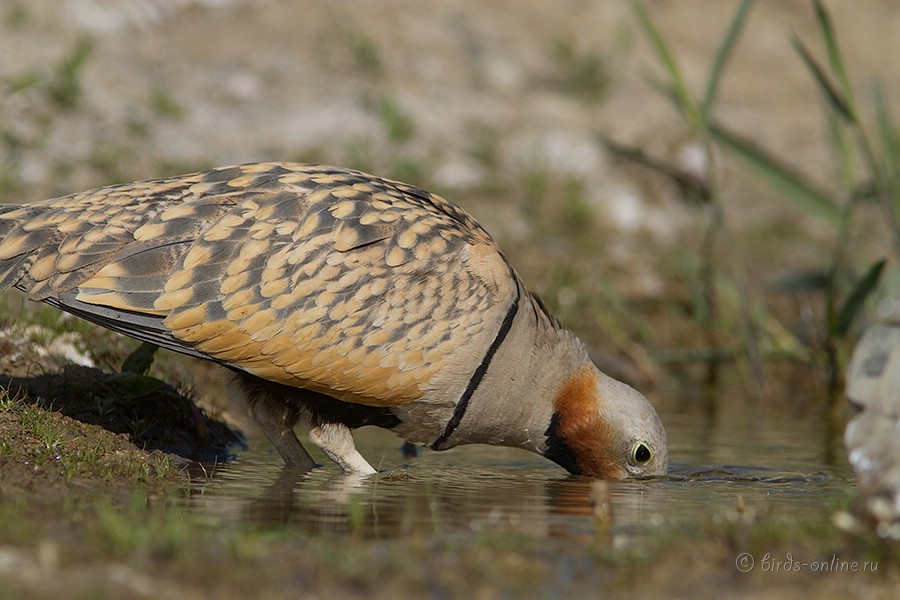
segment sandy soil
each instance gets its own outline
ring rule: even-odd
[[[75,109],[54,118],[52,130],[20,157],[24,184],[9,200],[22,200],[89,187],[110,176],[96,155],[107,153],[123,175],[142,178],[171,173],[172,167],[308,157],[346,164],[359,144],[370,147],[372,167],[388,168],[387,157],[401,152],[422,161],[426,180],[462,191],[501,172],[519,173],[533,163],[584,177],[592,200],[622,226],[671,228],[664,213],[653,218],[633,173],[613,166],[591,137],[594,130],[661,154],[675,155],[689,140],[672,110],[652,86],[661,73],[645,41],[637,34],[628,2],[520,2],[501,0],[476,6],[458,0],[318,3],[277,0],[139,0],[127,5],[109,0],[35,0],[7,3],[1,46],[0,79],[51,72],[81,40],[91,39],[92,51],[84,67],[81,96]],[[792,31],[812,44],[816,41],[814,20],[807,1],[758,2],[722,86],[719,119],[821,177],[831,171],[815,87],[787,41]],[[829,2],[855,82],[863,87],[877,77],[890,91],[900,87],[900,77],[882,57],[898,55],[897,6],[890,2],[868,2],[864,11],[850,0]],[[652,2],[653,17],[672,44],[698,96],[714,53],[737,2]],[[567,73],[552,49],[563,40],[580,56],[598,55],[609,80],[600,102],[588,102],[565,90]],[[4,127],[27,138],[42,107],[38,89],[6,97],[0,112]],[[387,96],[414,122],[415,134],[398,149],[387,139],[375,103]],[[497,136],[494,163],[489,170],[472,158],[473,143],[484,130]],[[491,199],[463,193],[464,200],[489,204]],[[481,209],[481,217],[491,221],[491,210]]]

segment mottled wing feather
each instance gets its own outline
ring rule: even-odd
[[[32,299],[42,300],[77,287],[104,265],[114,260],[121,250],[135,241],[135,233],[143,224],[156,218],[157,214],[167,206],[180,203],[187,194],[190,177],[105,187],[82,193],[29,204],[0,212],[0,279],[6,286],[13,285],[27,292]]]
[[[205,359],[211,357],[184,344],[173,337],[171,333],[163,325],[163,319],[157,315],[127,312],[101,305],[87,304],[77,300],[75,291],[61,293],[59,297],[48,297],[44,302],[116,332],[124,334],[146,342],[177,351],[181,353]]]
[[[190,354],[208,357],[273,381],[316,390],[348,401],[390,406],[414,400],[455,351],[485,347],[496,332],[514,293],[514,277],[489,236],[462,210],[439,197],[407,185],[333,167],[266,163],[224,168],[180,178],[111,187],[0,213],[0,231],[11,231],[0,245],[0,281],[10,281],[36,298],[48,300],[121,332]]]

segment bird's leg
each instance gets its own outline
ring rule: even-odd
[[[234,379],[236,385],[230,388],[239,392],[249,407],[251,413],[269,440],[277,449],[289,467],[309,470],[317,466],[295,435],[293,429],[297,422],[301,419],[311,424],[310,440],[318,446],[346,472],[369,475],[376,472],[355,448],[350,428],[370,424],[390,427],[395,424],[397,418],[390,414],[384,415],[380,409],[345,403],[320,393],[305,389],[286,386],[261,379],[245,373],[238,373]]]
[[[301,416],[296,408],[265,392],[253,396],[248,402],[251,414],[266,436],[282,457],[287,467],[310,471],[318,465],[313,460],[294,433],[294,427]]]
[[[338,423],[323,423],[310,428],[309,439],[318,446],[346,472],[364,474],[373,474],[377,472],[356,449],[350,429],[346,425]]]

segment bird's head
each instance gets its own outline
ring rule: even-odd
[[[668,463],[666,433],[654,408],[644,396],[629,386],[605,375],[590,364],[577,370],[563,385],[554,399],[554,412],[546,434],[546,449],[543,454],[572,473],[607,479],[661,475],[666,473]]]

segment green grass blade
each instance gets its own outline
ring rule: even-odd
[[[832,109],[849,123],[853,125],[857,125],[856,115],[852,110],[843,95],[834,85],[830,80],[825,72],[803,43],[796,35],[792,35],[791,40],[792,44],[812,74],[821,91],[825,97]]]
[[[155,353],[158,349],[158,346],[143,341],[123,362],[121,371],[128,372],[140,375],[146,375],[152,365]]]
[[[725,66],[732,55],[734,48],[746,21],[749,11],[755,0],[743,0],[737,10],[724,39],[716,54],[713,66],[708,80],[703,102],[701,106],[702,119],[706,122],[713,106],[718,90],[720,80]]]
[[[885,172],[889,178],[891,185],[895,186],[900,160],[900,137],[882,88],[879,84],[874,90],[874,101],[875,113],[885,164]]]
[[[887,220],[890,226],[895,247],[900,248],[900,192],[900,133],[891,114],[889,105],[880,86],[876,86],[874,92],[874,102],[877,127],[879,131],[881,146],[880,155],[870,151],[870,160],[879,164],[872,170],[880,174],[879,189],[881,199]]]
[[[830,146],[835,156],[835,160],[839,166],[840,172],[840,180],[844,189],[853,189],[857,184],[857,169],[858,161],[854,145],[848,128],[844,126],[843,121],[832,111],[824,111],[828,129],[832,142]]]
[[[816,16],[825,45],[832,73],[836,78],[841,89],[849,111],[853,114],[855,120],[857,120],[857,113],[854,96],[840,50],[837,42],[837,38],[830,15],[821,0],[813,0]]]
[[[601,146],[616,158],[648,168],[669,178],[674,182],[685,197],[705,201],[711,200],[711,193],[708,183],[695,175],[668,162],[648,155],[641,148],[621,144],[603,135],[598,133],[595,138]]]
[[[767,152],[745,139],[714,124],[709,124],[709,130],[711,137],[732,152],[762,178],[785,195],[788,199],[811,215],[823,220],[836,229],[840,226],[842,215],[838,204],[825,192],[817,188],[805,180],[802,176]]]
[[[838,337],[844,337],[869,296],[877,287],[881,274],[886,263],[884,258],[874,263],[856,285],[841,307],[835,323],[831,324],[833,334]]]
[[[632,0],[631,5],[640,26],[671,80],[677,105],[692,125],[698,128],[702,125],[699,108],[689,93],[682,71],[678,65],[673,53],[642,3],[637,0]]]

